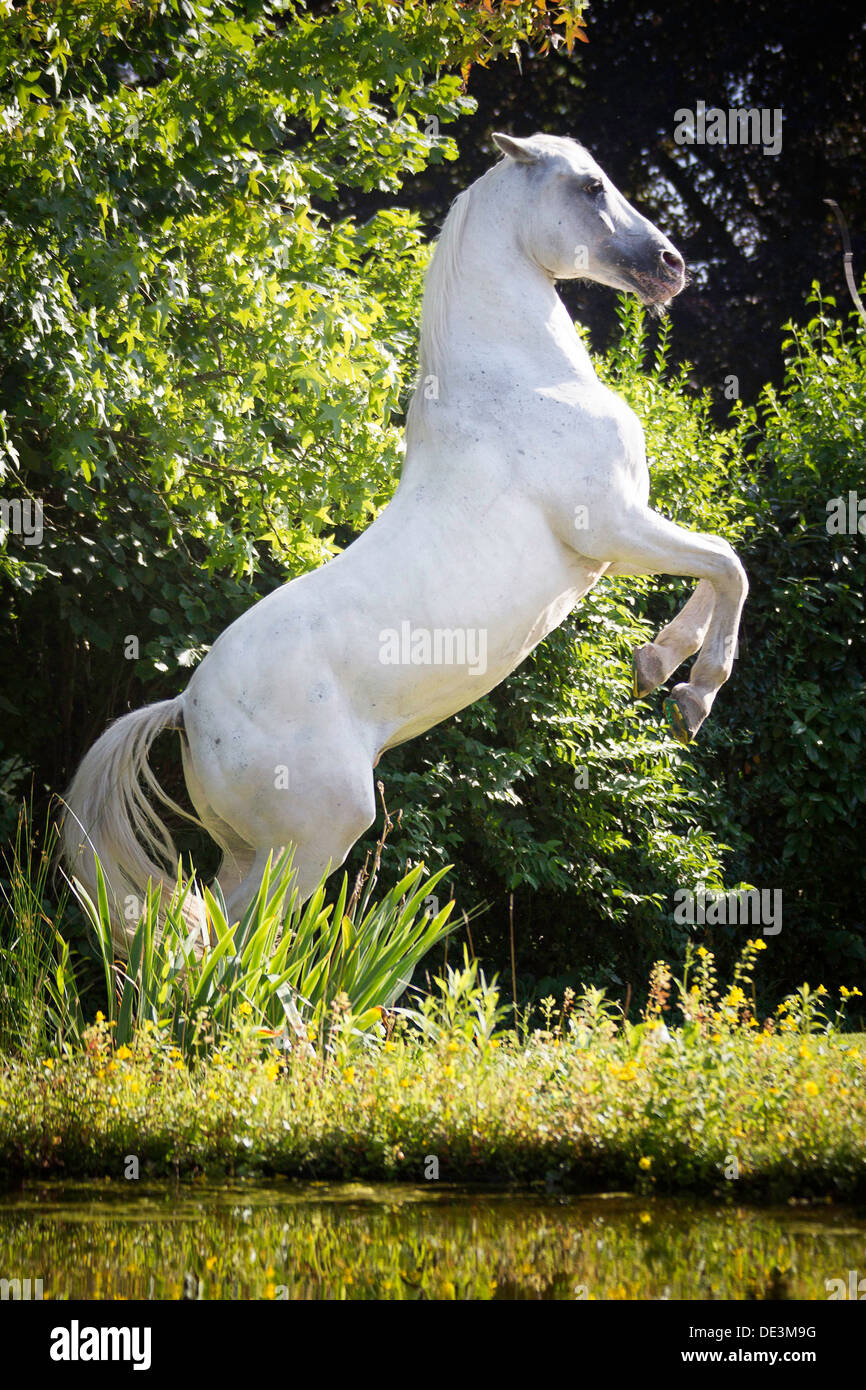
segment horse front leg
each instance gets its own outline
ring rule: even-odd
[[[676,616],[658,634],[654,640],[636,649],[633,655],[634,684],[633,693],[636,699],[644,698],[665,682],[682,663],[701,649],[708,632],[715,604],[715,591],[709,579],[701,579],[690,598]],[[608,570],[608,574],[633,572],[613,564]]]
[[[638,689],[651,680],[650,690],[667,678],[688,655],[700,650],[688,681],[675,686],[665,704],[665,713],[678,740],[688,745],[708,715],[718,691],[732,672],[741,613],[748,591],[748,581],[742,565],[729,543],[718,537],[688,531],[647,508],[629,508],[614,521],[602,525],[581,544],[594,559],[596,550],[608,552],[610,574],[668,574],[693,577],[701,581],[678,617],[661,632],[644,659],[645,647],[636,656]]]

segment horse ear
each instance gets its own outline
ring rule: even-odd
[[[506,134],[494,132],[492,136],[494,142],[501,152],[521,163],[533,163],[541,158],[541,152],[531,139],[523,139],[510,136]]]

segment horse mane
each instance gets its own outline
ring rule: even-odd
[[[424,390],[432,377],[441,389],[444,373],[446,341],[450,310],[456,288],[468,213],[480,187],[501,169],[507,161],[504,157],[454,199],[443,224],[426,274],[420,328],[417,382],[407,411],[407,437],[428,400]]]

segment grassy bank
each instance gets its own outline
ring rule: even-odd
[[[130,1048],[113,1048],[109,1027],[102,1021],[89,1031],[86,1051],[62,1058],[7,1062],[0,1074],[0,1167],[10,1182],[25,1176],[125,1175],[134,1156],[141,1176],[276,1173],[302,1178],[406,1180],[419,1183],[436,1171],[445,1182],[560,1183],[568,1189],[627,1189],[643,1192],[728,1192],[737,1200],[800,1197],[866,1198],[866,1046],[862,1037],[754,1031],[708,1033],[692,1023],[662,1039],[660,1027],[536,1032],[524,1042],[509,1034],[466,1038],[458,1030],[424,1041],[400,1031],[374,1051],[340,1047],[326,1064],[311,1055],[262,1055],[261,1037],[252,1026],[201,1064],[190,1066],[152,1030],[142,1029]]]
[[[441,878],[415,866],[380,900],[373,897],[380,857],[351,893],[346,878],[330,903],[324,881],[304,906],[290,892],[290,864],[281,863],[240,922],[230,925],[220,896],[204,892],[211,946],[199,959],[183,917],[184,887],[161,917],[159,896],[149,892],[125,959],[116,957],[104,883],[93,902],[78,888],[89,921],[106,1004],[93,1017],[59,917],[46,909],[44,879],[18,854],[6,898],[10,943],[0,954],[0,1175],[8,1185],[27,1177],[283,1175],[300,1178],[547,1184],[575,1190],[728,1193],[739,1199],[866,1198],[866,1037],[845,1031],[845,1006],[859,990],[800,987],[765,1018],[757,1006],[753,975],[767,943],[746,942],[727,988],[719,984],[712,952],[690,947],[679,979],[663,961],[654,966],[640,1023],[591,985],[521,1011],[506,1006],[467,951],[424,989],[406,989],[412,971],[447,933],[450,902],[439,912],[434,892]]]

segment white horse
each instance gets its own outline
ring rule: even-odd
[[[567,138],[493,136],[503,159],[456,199],[444,224],[426,280],[420,339],[420,376],[408,416],[404,470],[393,499],[366,532],[335,559],[271,593],[223,631],[181,695],[118,718],[85,756],[68,793],[63,852],[75,875],[92,887],[96,850],[116,899],[141,898],[148,880],[170,882],[178,862],[171,840],[141,782],[166,801],[147,763],[148,747],[161,729],[181,730],[186,785],[201,822],[224,852],[218,878],[234,919],[256,894],[269,853],[292,843],[299,893],[307,897],[329,866],[336,867],[375,818],[374,768],[384,752],[436,725],[499,684],[605,574],[694,576],[700,582],[679,615],[635,656],[635,695],[647,695],[698,650],[688,682],[674,686],[665,709],[681,741],[693,738],[731,670],[748,579],[726,540],[686,530],[648,508],[649,479],[642,427],[631,409],[599,380],[554,283],[577,275],[638,295],[647,305],[664,305],[685,285],[684,261],[669,241],[625,200],[582,145]]]

